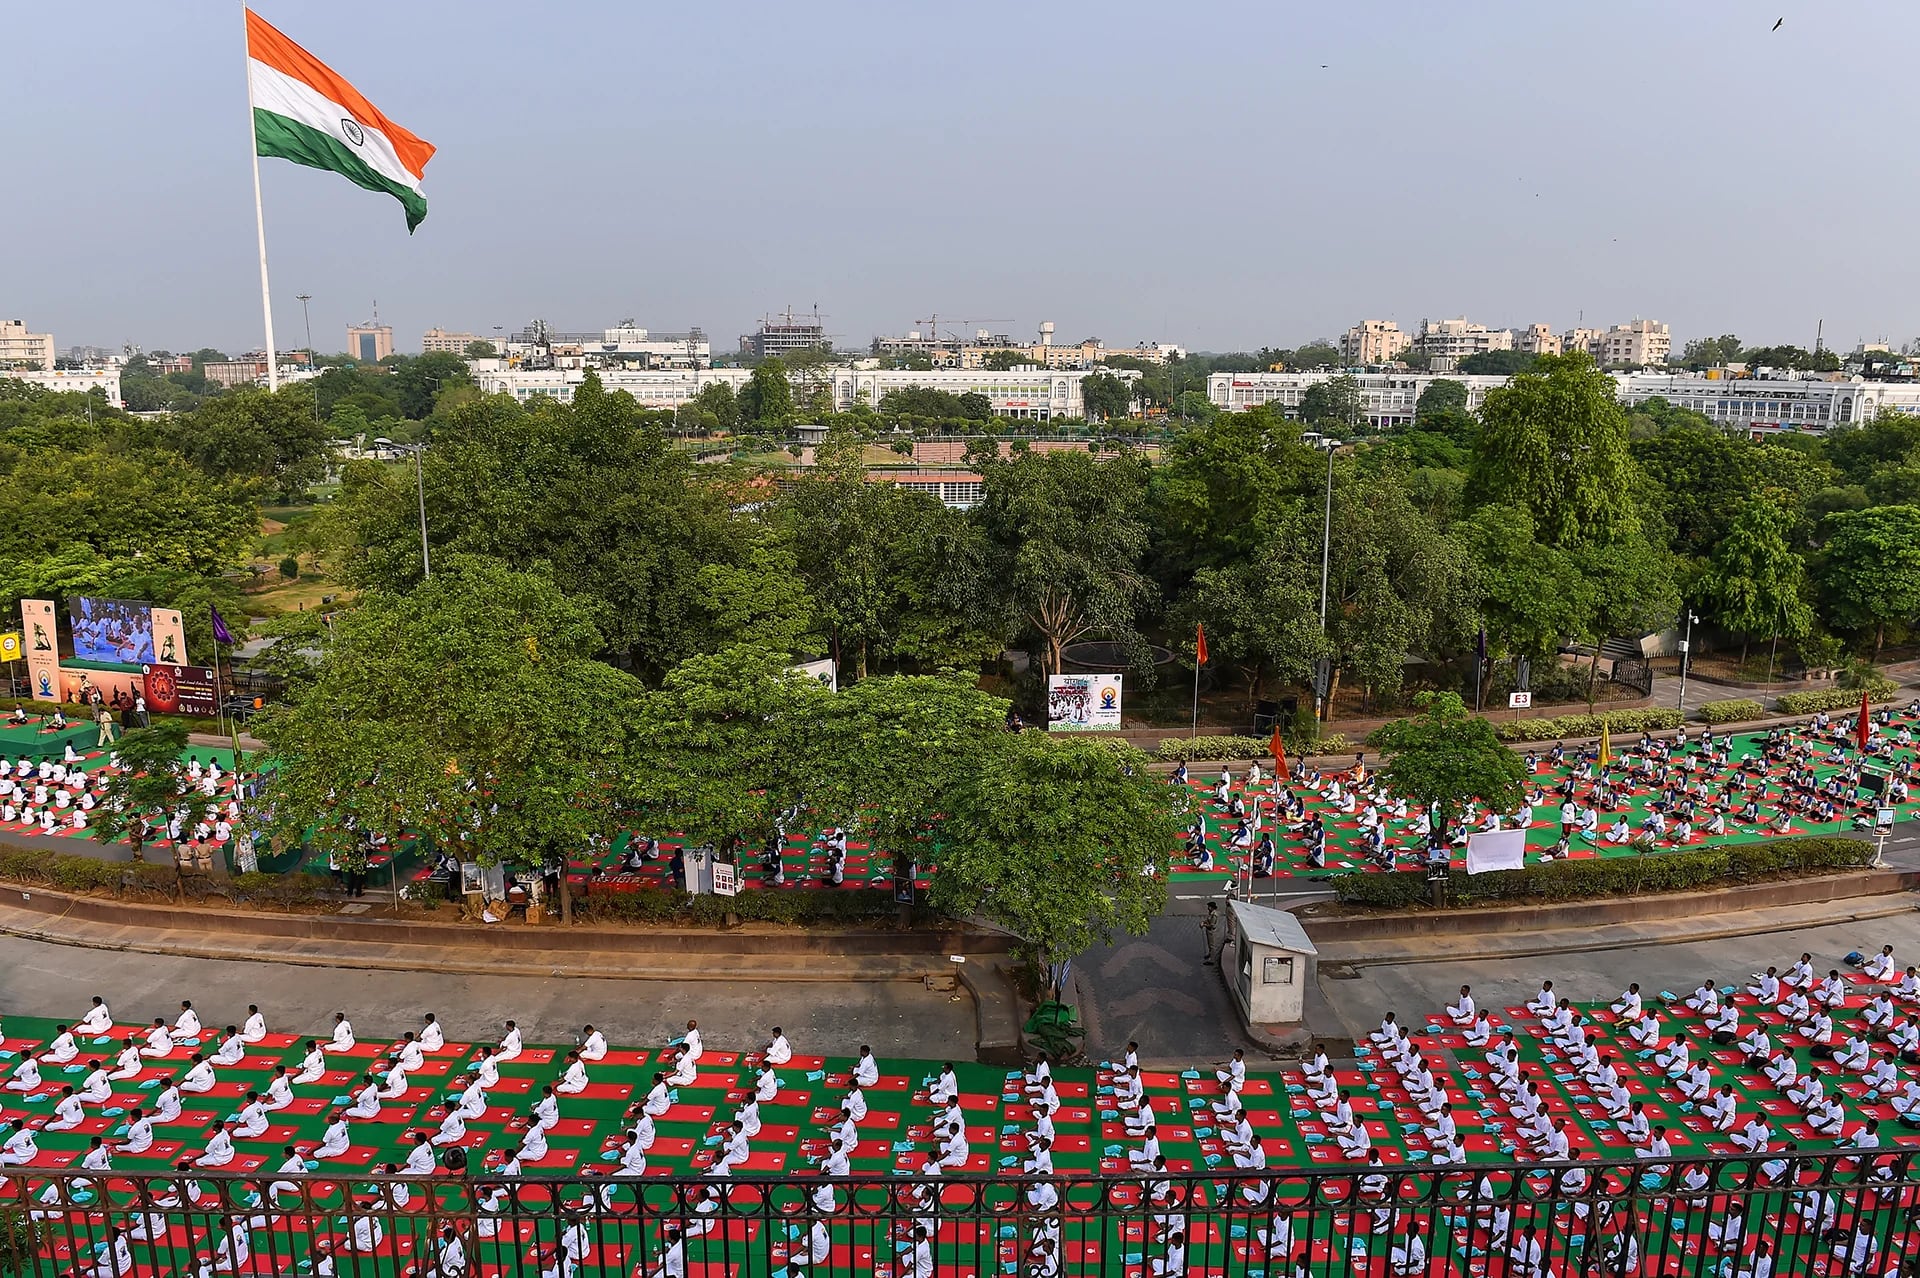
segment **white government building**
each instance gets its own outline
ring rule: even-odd
[[[1758,433],[1793,430],[1814,432],[1868,421],[1882,409],[1920,415],[1920,385],[1858,379],[1723,378],[1698,374],[1634,372],[1612,374],[1621,403],[1632,406],[1657,398],[1701,413],[1717,424]],[[1469,409],[1479,410],[1488,392],[1506,384],[1506,377],[1410,373],[1351,373],[1359,385],[1360,411],[1372,431],[1411,425],[1419,395],[1436,379],[1466,384]],[[1215,373],[1208,380],[1208,400],[1222,411],[1239,411],[1268,403],[1296,416],[1307,388],[1345,374],[1330,371]]]
[[[889,390],[919,387],[960,394],[977,393],[987,396],[997,417],[1036,420],[1085,416],[1080,384],[1093,373],[1104,372],[1127,381],[1139,375],[1129,370],[1072,370],[1026,367],[1005,371],[978,369],[893,370],[863,369],[835,366],[822,371],[831,386],[835,411],[846,411],[863,402],[876,407]],[[694,400],[703,386],[722,381],[737,390],[752,378],[753,370],[742,368],[648,370],[605,369],[598,372],[604,387],[627,391],[642,407],[671,409]],[[486,394],[509,394],[523,402],[542,395],[568,403],[587,373],[583,368],[531,370],[509,368],[503,360],[470,361],[476,385]]]

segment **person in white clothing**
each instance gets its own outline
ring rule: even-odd
[[[121,1152],[136,1155],[146,1152],[152,1146],[154,1139],[153,1122],[145,1116],[141,1108],[136,1107],[130,1113],[123,1140],[120,1146]]]
[[[291,1079],[286,1066],[282,1064],[275,1066],[274,1073],[269,1082],[267,1093],[262,1097],[262,1106],[269,1111],[276,1111],[288,1108],[293,1102]]]
[[[146,1033],[146,1043],[142,1050],[143,1055],[156,1059],[164,1058],[170,1055],[175,1046],[174,1039],[163,1018],[156,1017],[151,1028]]]
[[[437,1052],[443,1049],[445,1045],[444,1032],[434,1013],[429,1012],[424,1015],[422,1028],[418,1038],[423,1049],[428,1052]]]
[[[351,1052],[356,1044],[353,1028],[344,1011],[335,1013],[332,1035],[326,1050],[344,1052]]]
[[[257,1091],[250,1090],[238,1115],[238,1123],[232,1135],[240,1139],[256,1139],[267,1131],[269,1124],[268,1114]]]
[[[39,1153],[33,1129],[27,1127],[18,1119],[0,1122],[0,1166],[23,1165],[32,1161]]]
[[[180,1083],[180,1089],[187,1094],[203,1094],[212,1090],[217,1080],[212,1064],[196,1052],[191,1058],[191,1064]]]
[[[376,1075],[370,1071],[363,1076],[363,1085],[356,1094],[353,1105],[345,1111],[346,1117],[353,1119],[373,1119],[378,1117],[380,1112],[381,1089]]]
[[[609,1049],[604,1035],[589,1023],[584,1027],[581,1045],[578,1051],[579,1058],[584,1061],[598,1061],[604,1059]]]
[[[228,1067],[239,1064],[245,1057],[246,1046],[237,1026],[229,1025],[226,1029],[221,1044],[212,1059],[215,1066]]]
[[[515,1021],[509,1020],[506,1024],[505,1032],[501,1038],[496,1056],[501,1063],[509,1062],[517,1058],[524,1050],[521,1034]]]
[[[321,1143],[314,1151],[314,1159],[321,1160],[338,1157],[347,1152],[351,1145],[350,1130],[345,1111],[335,1108],[325,1131]]]
[[[55,1036],[47,1043],[47,1051],[41,1054],[40,1060],[53,1064],[64,1065],[72,1062],[79,1054],[78,1044],[73,1033],[64,1025],[57,1025]]]
[[[425,1053],[413,1032],[409,1031],[403,1034],[402,1040],[393,1047],[391,1055],[410,1073],[420,1070],[425,1062]]]
[[[703,1053],[703,1045],[696,1021],[689,1020],[681,1045],[689,1065],[697,1065]]]
[[[25,1055],[13,1069],[5,1085],[5,1090],[23,1093],[29,1093],[37,1090],[43,1085],[38,1059],[30,1055]]]
[[[431,1176],[437,1168],[437,1164],[434,1145],[425,1132],[417,1131],[413,1133],[413,1143],[400,1174],[412,1176]]]
[[[327,1064],[324,1050],[317,1040],[309,1039],[299,1072],[292,1081],[297,1084],[308,1084],[318,1081],[326,1072]]]
[[[785,1064],[791,1060],[792,1048],[780,1026],[774,1026],[772,1039],[763,1047],[762,1062],[768,1066],[777,1066]]]
[[[265,1019],[258,1006],[249,1004],[248,1013],[240,1032],[242,1041],[247,1044],[258,1044],[266,1038],[268,1031]]]
[[[589,1083],[589,1078],[584,1064],[578,1051],[570,1051],[566,1058],[566,1066],[562,1079],[556,1086],[556,1092],[569,1095],[577,1095],[585,1091]]]
[[[86,1077],[81,1078],[81,1101],[87,1105],[103,1105],[113,1098],[113,1080],[98,1059],[86,1062]]]
[[[74,1027],[76,1033],[98,1035],[107,1033],[112,1028],[113,1022],[110,1010],[102,997],[94,996],[90,1007]]]
[[[201,1168],[221,1168],[232,1162],[237,1152],[233,1143],[231,1124],[217,1121],[210,1129],[205,1150],[193,1160],[194,1166]]]
[[[870,1047],[863,1043],[852,1073],[853,1082],[863,1088],[873,1087],[878,1083],[880,1075],[879,1068],[874,1058]]]

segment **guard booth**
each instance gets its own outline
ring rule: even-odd
[[[1231,932],[1227,943],[1237,947],[1237,965],[1229,986],[1242,1016],[1248,1024],[1298,1023],[1303,1019],[1305,992],[1317,951],[1297,918],[1290,912],[1234,899],[1229,902]]]

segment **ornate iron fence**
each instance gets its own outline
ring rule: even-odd
[[[1328,1278],[1343,1274],[1680,1275],[1828,1274],[1829,1278],[1914,1273],[1906,1255],[1917,1239],[1913,1150],[1804,1154],[1791,1151],[1752,1158],[1432,1167],[1412,1165],[1141,1176],[663,1178],[592,1175],[499,1179],[485,1173],[429,1178],[257,1173],[243,1177],[196,1172],[150,1175],[10,1168],[0,1195],[0,1273],[41,1278],[236,1274],[448,1278],[609,1278],[632,1275],[878,1275],[882,1278],[1094,1275],[1128,1278],[1190,1273],[1258,1278]]]

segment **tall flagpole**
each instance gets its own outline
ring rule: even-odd
[[[258,158],[257,134],[251,89],[250,53],[246,60],[248,84],[248,115],[256,215],[269,391],[276,392],[278,387],[277,362],[272,321],[267,257]],[[243,39],[245,32],[246,7],[243,3]]]

